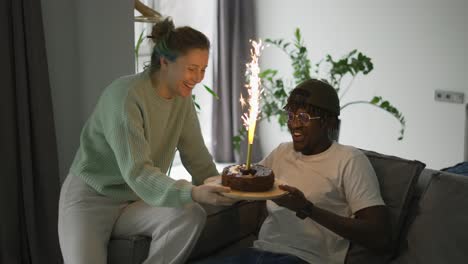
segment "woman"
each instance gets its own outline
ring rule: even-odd
[[[221,195],[220,192],[228,192],[230,188],[201,185],[205,179],[218,173],[202,137],[195,109],[190,95],[195,85],[202,81],[208,61],[210,43],[206,36],[190,27],[175,28],[171,20],[167,19],[153,26],[152,35],[154,46],[150,66],[142,73],[117,79],[105,89],[81,134],[80,146],[61,191],[59,210],[59,239],[65,263],[107,263],[107,245],[111,236],[122,237],[137,235],[145,235],[153,237],[147,263],[180,263],[186,260],[204,225],[206,214],[197,203],[220,205],[231,205],[234,201]],[[165,174],[173,158],[176,148],[180,151],[182,162],[192,176],[192,183],[184,180],[173,180]]]

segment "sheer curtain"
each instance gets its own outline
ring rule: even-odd
[[[218,0],[217,17],[217,37],[215,41],[215,77],[214,86],[221,99],[214,102],[213,111],[213,154],[216,161],[223,162],[245,162],[247,142],[242,142],[240,156],[236,154],[232,144],[232,137],[237,134],[241,124],[241,120],[242,110],[239,101],[241,92],[244,98],[248,98],[244,87],[245,83],[245,65],[250,59],[250,39],[255,39],[256,35],[255,24],[255,4],[253,0],[236,0],[226,1]],[[256,136],[254,144],[252,161],[258,161],[261,157],[259,138]]]
[[[0,233],[0,263],[61,263],[57,231],[57,219],[59,192],[59,177],[55,134],[46,55],[40,1],[26,0],[1,0],[0,15],[0,57],[2,88],[0,92],[0,117],[1,122],[0,153],[1,166],[0,203],[1,220]]]

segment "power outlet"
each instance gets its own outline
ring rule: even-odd
[[[464,102],[465,97],[464,93],[460,92],[447,91],[443,90],[435,90],[434,97],[435,101],[449,102],[452,103],[463,104]]]

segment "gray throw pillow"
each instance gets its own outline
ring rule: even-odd
[[[380,255],[374,253],[368,249],[361,246],[359,244],[351,243],[346,259],[345,263],[349,264],[382,263],[388,263],[392,257],[396,252],[397,246],[399,243],[402,227],[408,213],[409,204],[415,192],[415,188],[419,175],[426,165],[418,161],[412,161],[392,156],[385,155],[370,151],[362,150],[369,159],[376,173],[380,186],[381,195],[388,208],[392,234],[394,251],[386,255]]]
[[[467,212],[468,204],[468,177],[447,173],[441,173],[434,176],[427,189],[420,201],[416,216],[409,229],[407,239],[407,248],[402,254],[394,263],[428,264],[449,263],[468,263],[468,230],[467,226],[468,222],[468,216]]]

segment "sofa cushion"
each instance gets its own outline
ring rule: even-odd
[[[385,155],[370,151],[363,150],[366,155],[369,159],[376,173],[380,185],[381,195],[389,210],[389,219],[391,226],[391,232],[393,240],[393,251],[386,255],[378,255],[356,243],[351,243],[346,259],[346,263],[350,264],[359,263],[388,263],[393,255],[396,253],[397,246],[399,242],[403,224],[408,213],[409,204],[415,192],[415,188],[418,177],[426,165],[418,161],[412,161],[392,156]]]
[[[147,258],[151,240],[147,237],[141,236],[136,236],[128,238],[113,238],[110,242],[108,246],[108,264],[138,264],[142,263]]]
[[[203,206],[207,214],[207,221],[198,241],[189,258],[191,260],[198,259],[211,254],[214,254],[237,241],[245,241],[239,245],[251,244],[252,238],[257,231],[264,216],[265,201],[255,201],[253,202],[243,201],[229,207],[204,205]],[[151,241],[150,237],[138,236],[126,238],[111,238],[108,248],[108,264],[140,264],[147,258]]]
[[[426,264],[437,263],[465,263],[468,259],[468,251],[466,250],[468,243],[468,227],[467,229],[468,217],[467,211],[468,205],[468,177],[447,173],[440,173],[434,176],[427,189],[420,201],[417,214],[409,229],[407,239],[407,248],[395,262],[396,263]]]
[[[415,195],[418,199],[417,203],[418,201],[419,203],[419,199],[424,193],[428,187],[431,180],[432,180],[433,176],[438,174],[441,172],[440,171],[427,168],[425,168],[421,173],[418,178],[418,181],[416,185],[415,191]]]
[[[204,228],[190,257],[191,260],[198,259],[213,254],[235,242],[247,237],[257,232],[263,218],[263,213],[265,205],[265,201],[243,201],[229,207],[225,207],[221,210],[215,209],[220,207],[204,206],[204,207],[208,214],[207,221]]]

